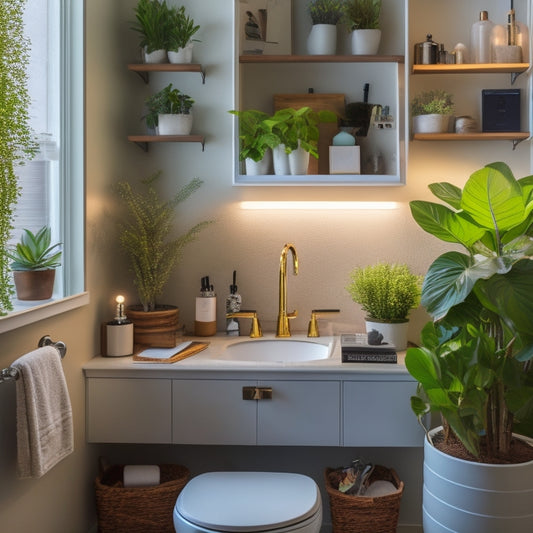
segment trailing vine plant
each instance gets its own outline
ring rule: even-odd
[[[27,86],[27,68],[29,57],[30,42],[24,35],[23,17],[26,0],[1,0],[0,5],[0,315],[4,315],[13,308],[11,300],[14,293],[7,253],[7,244],[12,232],[14,211],[20,192],[15,168],[34,156],[36,148],[29,122],[29,112],[30,98]]]

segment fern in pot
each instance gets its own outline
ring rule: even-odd
[[[139,45],[142,49],[144,62],[149,63],[163,63],[167,62],[167,35],[170,17],[170,10],[166,3],[166,0],[139,0],[134,10],[135,16],[135,20],[131,28],[140,35]]]
[[[422,285],[422,276],[413,274],[406,264],[381,262],[374,265],[355,268],[350,274],[350,282],[346,288],[353,301],[359,304],[366,313],[365,321],[370,344],[391,344],[399,350],[405,350],[407,346],[407,334],[410,311],[419,305]]]
[[[185,6],[178,7],[171,8],[169,14],[169,20],[166,45],[168,58],[170,63],[192,63],[192,57],[193,43],[200,41],[192,38],[201,27],[195,24],[193,19],[188,16],[185,11]]]

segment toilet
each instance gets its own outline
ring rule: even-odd
[[[173,515],[175,532],[180,533],[226,533],[230,532],[307,533],[319,533],[322,521],[322,505],[320,491],[314,480],[301,474],[268,472],[210,472],[198,476],[189,481],[180,494],[175,505]]]

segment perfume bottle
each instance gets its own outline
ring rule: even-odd
[[[125,308],[124,304],[125,300],[123,296],[120,295],[115,298],[116,304],[116,311],[114,319],[106,323],[106,356],[115,357],[132,355],[134,346],[133,339],[133,323],[127,317],[125,313]]]
[[[479,20],[472,25],[471,32],[471,43],[472,63],[491,63],[491,32],[494,25],[489,19],[487,11],[481,11],[480,14]]]

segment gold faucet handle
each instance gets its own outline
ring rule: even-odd
[[[316,309],[311,311],[311,316],[308,327],[308,331],[307,336],[310,337],[320,337],[319,331],[318,324],[318,317],[324,314],[337,313],[341,311],[338,309]]]
[[[256,310],[242,310],[240,311],[226,314],[226,318],[249,318],[253,321],[251,323],[250,338],[258,338],[263,336],[261,326],[257,314]]]

